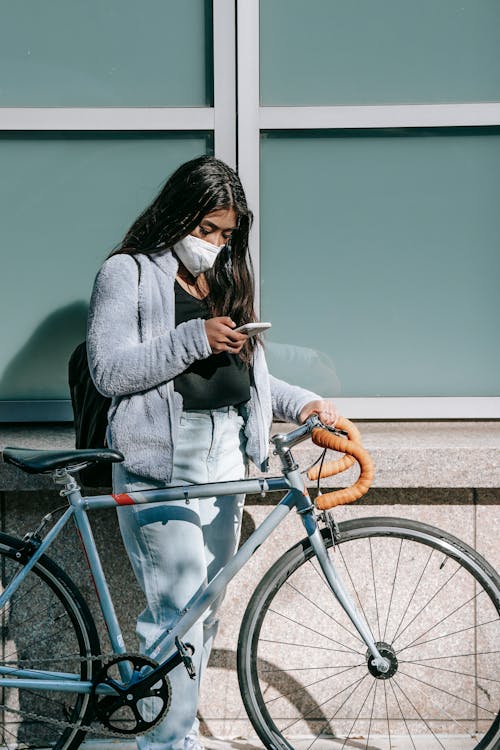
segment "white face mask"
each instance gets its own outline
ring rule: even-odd
[[[200,238],[191,235],[187,235],[172,247],[180,260],[193,276],[195,277],[211,268],[223,246],[216,246]]]

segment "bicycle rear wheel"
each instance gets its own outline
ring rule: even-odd
[[[323,750],[350,747],[384,750],[403,747],[417,750],[494,750],[500,746],[499,575],[471,548],[445,532],[417,522],[390,518],[367,518],[340,523],[340,536],[334,549],[329,533],[322,532],[332,560],[380,647],[391,663],[390,673],[384,678],[373,668],[365,645],[326,584],[308,538],[283,555],[260,582],[245,612],[238,643],[238,674],[243,701],[255,730],[266,747]]]
[[[0,665],[18,668],[54,671],[76,674],[84,680],[91,679],[95,662],[90,658],[100,653],[99,639],[90,613],[78,590],[64,572],[47,557],[43,556],[29,573],[1,613],[2,635]],[[62,692],[28,690],[0,686],[0,748],[30,748],[53,748],[59,750],[73,750],[80,745],[85,735],[77,726],[85,723],[90,711],[90,695]],[[0,561],[3,591],[27,561],[24,542],[0,532]],[[69,728],[68,723],[78,725]]]

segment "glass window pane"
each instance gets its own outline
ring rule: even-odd
[[[181,163],[200,154],[212,152],[212,137],[199,133],[130,135],[126,134],[34,134],[5,136],[0,139],[0,215],[2,258],[2,294],[0,298],[0,318],[3,322],[0,355],[0,400],[69,399],[67,384],[67,361],[72,350],[85,336],[88,301],[98,268],[138,215],[153,198],[166,178]]]
[[[265,0],[260,2],[261,98],[263,105],[319,105],[493,101],[500,100],[500,3],[496,0],[418,0],[385,0],[381,3],[370,0],[308,0]]]
[[[212,104],[213,94],[212,76],[211,3],[207,0],[117,0],[74,2],[63,0],[0,0],[1,19],[0,30],[0,46],[2,62],[0,69],[0,106],[203,106]]]
[[[334,396],[500,396],[500,349],[498,343],[500,256],[500,128],[468,129],[367,132],[355,131],[269,135],[261,141],[261,274],[262,318],[274,324],[267,337],[270,368],[277,375]]]

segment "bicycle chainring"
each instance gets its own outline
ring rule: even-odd
[[[147,687],[141,684],[141,679],[158,666],[157,662],[143,655],[135,654],[125,654],[116,657],[104,664],[94,679],[93,692],[93,705],[96,717],[106,729],[123,736],[138,736],[148,731],[159,722],[169,709],[171,700],[171,685],[167,675],[158,678],[154,685]],[[113,689],[113,694],[98,693],[97,688],[105,684]],[[122,675],[124,669],[129,676],[124,679]]]

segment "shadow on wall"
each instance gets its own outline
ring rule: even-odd
[[[276,669],[276,664],[259,658],[259,669],[263,670],[268,676],[267,683],[269,689],[273,689],[283,696],[287,698],[291,705],[296,707],[298,713],[304,716],[305,723],[309,726],[311,738],[316,735],[318,723],[322,726],[321,733],[332,737],[336,734],[331,722],[333,717],[329,718],[305,686],[290,674],[285,675],[287,680],[283,683],[283,673]],[[229,649],[214,648],[211,653],[209,665],[216,668],[236,671],[236,652]],[[201,734],[208,737],[212,736],[207,722],[199,712]],[[245,743],[234,743],[228,742],[229,746],[233,748],[248,748],[253,747]],[[367,748],[365,744],[349,745],[350,746]]]
[[[340,394],[341,386],[333,361],[326,353],[312,348],[268,341],[265,346],[269,370],[274,376],[296,385],[307,388],[325,397],[334,397]]]
[[[75,346],[85,339],[88,308],[88,302],[76,301],[51,313],[36,329],[6,367],[0,379],[0,398],[7,400],[40,399],[60,399],[69,398],[67,382],[67,368],[69,357]],[[322,351],[306,347],[272,342],[266,342],[266,351],[270,371],[274,376],[310,389],[326,397],[340,395],[340,382],[332,359]]]
[[[88,309],[88,304],[83,301],[76,301],[51,313],[35,330],[30,337],[6,367],[0,379],[0,398],[8,400],[39,399],[54,399],[69,398],[67,379],[68,359],[75,346],[85,338]]]

